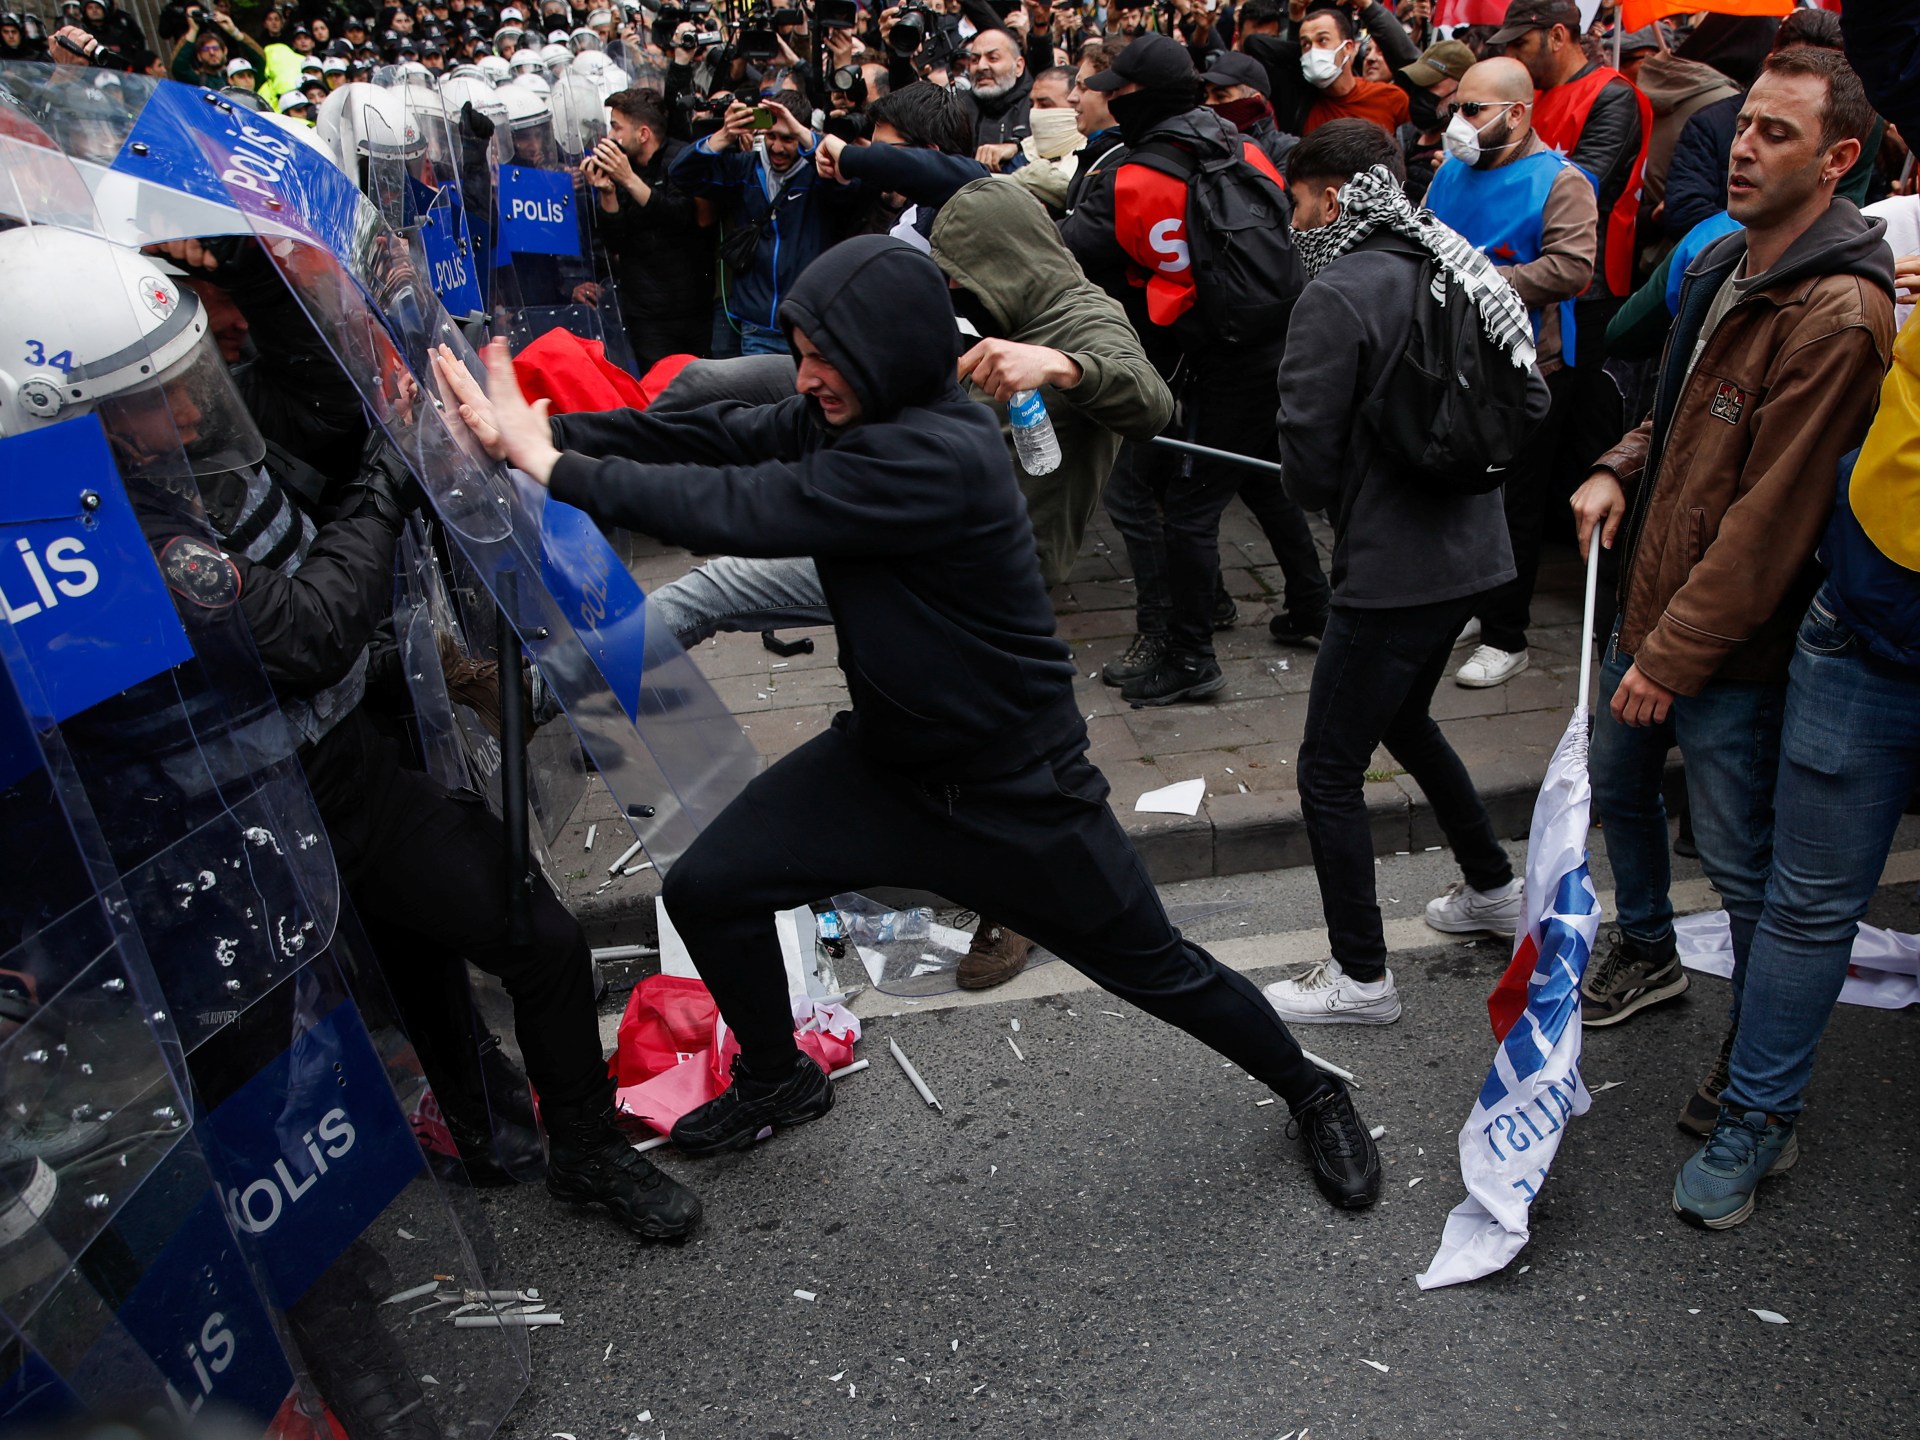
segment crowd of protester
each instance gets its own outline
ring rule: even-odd
[[[1669,894],[1668,754],[1683,758],[1692,843],[1731,916],[1736,972],[1727,1038],[1679,1120],[1706,1142],[1675,1181],[1674,1208],[1710,1228],[1741,1222],[1763,1175],[1794,1163],[1796,1117],[1851,940],[1920,769],[1920,493],[1914,488],[1915,333],[1897,330],[1920,287],[1920,208],[1905,134],[1920,128],[1920,34],[1898,5],[1862,0],[1774,19],[1684,16],[1622,36],[1606,3],[1588,25],[1572,0],[1512,0],[1499,24],[1437,25],[1430,0],[1057,5],[1040,0],[582,7],[555,0],[489,6],[446,0],[353,13],[338,6],[169,5],[149,38],[108,0],[84,0],[51,19],[0,14],[0,57],[74,60],[202,84],[300,119],[318,116],[334,92],[400,67],[511,94],[510,124],[548,115],[564,75],[590,80],[606,114],[571,159],[594,270],[562,296],[616,313],[637,367],[693,355],[681,383],[709,398],[773,398],[795,385],[788,305],[820,258],[855,236],[888,234],[934,258],[961,326],[959,373],[1005,425],[1016,396],[1039,393],[1063,442],[1059,468],[1020,475],[1046,581],[1064,581],[1098,505],[1123,540],[1137,591],[1135,635],[1102,676],[1136,707],[1202,703],[1225,685],[1212,638],[1239,617],[1219,578],[1221,514],[1240,496],[1271,543],[1283,583],[1267,628],[1276,647],[1317,650],[1297,776],[1330,936],[1330,958],[1265,992],[1286,1022],[1389,1024],[1401,1015],[1377,901],[1363,780],[1382,744],[1430,799],[1464,876],[1426,910],[1436,930],[1509,936],[1525,922],[1522,886],[1466,770],[1429,713],[1438,684],[1496,688],[1526,670],[1542,544],[1557,535],[1603,546],[1608,590],[1591,769],[1618,910],[1583,984],[1586,1024],[1614,1026],[1685,991]],[[1496,483],[1467,494],[1414,478],[1379,422],[1430,281],[1475,295],[1499,355],[1527,374],[1534,424]],[[812,563],[721,558],[658,597],[683,638],[826,615]],[[1018,974],[1031,942],[989,918],[961,978],[982,988]],[[909,320],[868,311],[860,319],[884,351]],[[1314,516],[1333,536],[1323,565]]]

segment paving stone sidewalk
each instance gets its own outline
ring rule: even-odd
[[[1294,773],[1315,652],[1280,648],[1268,636],[1267,618],[1280,603],[1283,580],[1268,543],[1249,513],[1236,500],[1221,524],[1224,581],[1238,603],[1239,624],[1214,638],[1228,686],[1208,703],[1135,710],[1097,678],[1101,665],[1123,652],[1133,635],[1133,587],[1122,545],[1102,512],[1097,514],[1069,580],[1054,592],[1061,636],[1072,645],[1081,675],[1075,687],[1091,734],[1091,757],[1111,782],[1113,807],[1160,883],[1309,864],[1310,857]],[[1573,704],[1578,675],[1582,569],[1572,546],[1549,543],[1544,553],[1530,634],[1531,668],[1503,686],[1471,691],[1443,678],[1432,711],[1471,771],[1501,836],[1524,836],[1537,789]],[[831,629],[803,632],[814,639],[814,653],[783,658],[765,649],[757,634],[722,635],[696,648],[697,662],[764,758],[777,759],[821,731],[848,702]],[[596,939],[633,939],[634,920],[650,935],[657,878],[651,870],[602,888],[602,865],[576,866],[587,824],[618,821],[611,799],[597,777],[554,847],[568,900]],[[1440,846],[1444,839],[1418,786],[1381,750],[1366,785],[1377,851],[1383,854]],[[624,540],[629,567],[646,590],[677,577],[697,562],[684,552],[632,536]],[[1206,799],[1195,817],[1136,813],[1135,802],[1146,791],[1195,777],[1206,780]],[[1324,557],[1330,552],[1331,532],[1314,522]]]

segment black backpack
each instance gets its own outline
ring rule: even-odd
[[[1196,289],[1196,303],[1174,330],[1189,329],[1193,341],[1238,344],[1275,342],[1284,339],[1292,308],[1305,284],[1304,271],[1291,239],[1289,200],[1281,186],[1245,158],[1241,150],[1205,157],[1168,141],[1150,141],[1130,151],[1127,159],[1187,181],[1188,196],[1185,232]]]
[[[1406,351],[1362,412],[1386,454],[1398,460],[1412,479],[1453,493],[1476,496],[1500,488],[1508,470],[1548,414],[1550,396],[1533,366],[1515,367],[1507,353],[1487,335],[1474,300],[1431,254],[1420,248],[1421,269]]]

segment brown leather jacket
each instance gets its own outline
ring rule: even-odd
[[[1690,375],[1686,365],[1719,281],[1732,274],[1746,253],[1745,231],[1724,236],[1691,265],[1662,364],[1653,416],[1598,459],[1632,497],[1622,545],[1620,646],[1648,677],[1682,695],[1695,695],[1711,680],[1784,681],[1796,631],[1820,575],[1813,555],[1832,508],[1837,461],[1860,444],[1871,419],[1893,340],[1891,259],[1878,221],[1867,221],[1849,201],[1837,199],[1776,264],[1764,285],[1732,306],[1710,337]]]

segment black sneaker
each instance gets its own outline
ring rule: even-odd
[[[1101,678],[1106,685],[1118,687],[1154,669],[1167,654],[1167,637],[1162,634],[1137,633],[1122,658],[1107,663],[1102,669]]]
[[[1212,630],[1219,632],[1234,628],[1238,623],[1239,617],[1237,601],[1223,589],[1216,593],[1214,606],[1209,618]]]
[[[1311,1161],[1315,1182],[1325,1197],[1338,1208],[1369,1208],[1378,1201],[1381,1184],[1381,1167],[1378,1152],[1366,1125],[1357,1114],[1347,1089],[1336,1081],[1330,1091],[1298,1109],[1288,1124],[1288,1134],[1302,1138]]]
[[[1323,638],[1328,618],[1324,611],[1314,615],[1302,615],[1289,610],[1272,616],[1269,622],[1270,637],[1278,644],[1293,648],[1319,649]]]
[[[1185,701],[1194,701],[1213,695],[1225,687],[1225,678],[1215,658],[1179,656],[1169,653],[1154,669],[1122,685],[1122,697],[1135,708],[1168,705]]]
[[[1703,1138],[1711,1138],[1720,1118],[1722,1094],[1730,1082],[1730,1059],[1735,1037],[1735,1028],[1729,1028],[1711,1072],[1685,1101],[1677,1118],[1677,1124],[1682,1130]]]
[[[672,1129],[674,1146],[687,1156],[708,1155],[749,1146],[764,1128],[786,1128],[818,1119],[832,1110],[835,1096],[832,1083],[811,1057],[801,1054],[792,1073],[777,1083],[755,1079],[736,1055],[732,1065],[733,1083],[720,1096],[683,1116]]]
[[[620,1130],[612,1106],[604,1102],[569,1115],[549,1107],[551,1121],[546,1188],[557,1198],[579,1205],[605,1204],[623,1226],[646,1239],[677,1241],[689,1234],[701,1216],[701,1205],[696,1196],[637,1152]]]
[[[1691,982],[1679,959],[1672,933],[1660,941],[1649,943],[1632,938],[1617,927],[1608,927],[1604,935],[1603,948],[1582,983],[1583,1024],[1589,1028],[1615,1024],[1650,1006],[1683,994]]]

